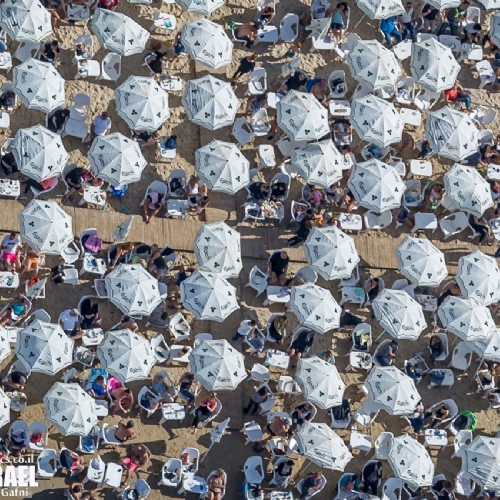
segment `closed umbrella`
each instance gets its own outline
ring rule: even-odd
[[[240,233],[230,228],[225,222],[221,221],[215,223],[203,225],[200,229],[194,243],[194,250],[200,270],[221,274],[220,275],[225,278],[237,278],[242,268],[242,264],[240,242]]]
[[[481,340],[477,340],[470,344],[473,349],[476,352],[485,359],[496,363],[500,362],[500,328],[495,328],[491,330],[487,338]]]
[[[357,6],[371,19],[384,19],[395,16],[399,16],[405,13],[401,0],[357,0]]]
[[[129,218],[124,222],[118,226],[116,228],[113,234],[113,241],[116,242],[124,242],[126,239],[131,228],[133,221],[133,216]]]
[[[23,129],[17,131],[11,148],[20,172],[39,182],[49,178],[56,177],[60,175],[69,157],[60,136],[50,131],[41,125]]]
[[[224,5],[224,0],[176,0],[176,3],[181,6],[182,9],[187,12],[198,13],[207,16],[214,11]]]
[[[316,227],[312,229],[305,243],[304,248],[309,265],[316,271],[326,280],[349,278],[360,260],[352,237],[346,234],[334,225],[327,227]]]
[[[500,490],[500,438],[488,436],[477,436],[472,443],[465,447],[462,456],[462,470],[468,475],[485,490]]]
[[[11,399],[6,395],[4,391],[0,389],[0,428],[10,422],[10,409]]]
[[[490,36],[492,41],[496,46],[500,46],[500,13],[495,13],[497,14],[492,15],[490,19]],[[499,0],[492,0],[496,2],[494,3],[500,4]],[[482,1],[486,1],[488,0],[484,0]]]
[[[43,6],[39,0],[6,0],[0,4],[0,27],[6,31],[10,38],[19,42],[40,42],[46,37],[52,34],[51,15]]]
[[[0,362],[1,362],[11,355],[11,349],[9,339],[9,333],[6,327],[0,326]],[[1,402],[0,404],[0,409],[1,407]]]

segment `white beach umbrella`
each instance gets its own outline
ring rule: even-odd
[[[108,135],[98,136],[95,138],[87,155],[92,171],[100,178],[108,182],[114,186],[121,186],[137,182],[141,179],[142,173],[147,164],[140,147],[138,143],[118,132],[115,132]]]
[[[373,95],[368,95],[353,101],[351,111],[351,122],[358,135],[362,140],[373,143],[381,147],[385,147],[392,143],[401,142],[404,125],[404,121],[392,103],[386,101]]]
[[[341,309],[329,290],[320,287],[311,283],[292,287],[290,299],[290,311],[296,315],[301,325],[312,329],[319,333],[324,334],[329,331],[339,327]]]
[[[56,427],[63,436],[73,435],[82,436],[88,436],[94,426],[98,425],[98,419],[96,413],[96,407],[94,399],[88,394],[77,384],[56,382],[43,398],[45,409],[45,413],[47,420]]]
[[[438,315],[443,327],[463,340],[473,342],[486,340],[495,326],[490,310],[485,306],[480,304],[473,299],[449,296],[444,301],[437,311]]]
[[[195,166],[196,170],[199,175],[211,190],[222,192],[232,195],[249,184],[249,162],[235,144],[214,139],[208,144],[197,150],[195,156]]]
[[[158,287],[158,281],[139,264],[121,264],[112,270],[105,278],[105,284],[109,300],[126,315],[139,316],[149,316],[160,303],[161,299]]]
[[[474,342],[469,343],[474,350],[477,353],[485,359],[496,363],[500,362],[500,328],[494,328],[489,334],[487,338],[474,341]]]
[[[331,28],[332,16],[318,19],[311,19],[310,23],[305,29],[310,32],[307,38],[323,39]]]
[[[6,31],[10,38],[19,42],[39,42],[52,33],[51,15],[43,6],[39,0],[6,0],[0,4],[0,27]]]
[[[357,0],[357,6],[371,19],[385,19],[394,16],[399,16],[405,13],[401,0]]]
[[[481,9],[488,11],[492,10],[496,10],[500,9],[500,0],[475,0],[475,2],[479,5]],[[495,21],[498,22],[498,16],[496,19],[492,18],[490,18],[490,27],[493,27]]]
[[[222,26],[206,19],[201,18],[185,24],[181,31],[181,40],[190,56],[197,62],[214,69],[230,64],[232,60],[233,50],[233,44],[225,32]]]
[[[232,285],[218,273],[211,273],[203,271],[195,271],[193,274],[181,283],[181,301],[186,309],[192,312],[197,319],[202,320],[210,320],[222,322],[233,312],[239,308],[237,300],[237,289]]]
[[[194,13],[198,13],[207,16],[214,11],[224,5],[224,0],[176,0],[176,3],[181,6],[184,11]]]
[[[493,201],[489,184],[476,169],[477,168],[456,164],[444,174],[443,180],[446,194],[460,209],[470,213],[478,217],[482,217],[483,213],[489,208],[493,206]]]
[[[0,428],[10,422],[10,408],[11,400],[5,393],[1,388],[0,391]]]
[[[127,329],[108,331],[105,335],[103,341],[99,344],[97,356],[103,369],[107,370],[112,375],[118,378],[125,383],[134,381],[147,379],[151,370],[155,363],[154,353],[150,343],[146,338]]]
[[[346,59],[353,78],[357,81],[368,84],[374,91],[385,87],[393,87],[396,82],[402,73],[401,69],[394,53],[375,40],[358,40],[353,48],[348,54]]]
[[[48,113],[56,108],[65,104],[65,95],[64,80],[52,63],[44,62],[32,58],[19,65],[14,67],[13,76],[14,91],[21,99],[27,108],[37,110]]]
[[[368,397],[376,403],[390,415],[412,415],[417,404],[421,399],[416,387],[414,380],[392,365],[388,367],[373,367],[365,380],[364,384],[368,392]]]
[[[465,447],[462,456],[462,471],[465,471],[467,475],[471,476],[475,483],[479,484],[485,490],[500,490],[500,438],[488,436],[477,436],[469,445]]]
[[[453,7],[457,7],[461,4],[461,0],[430,0],[426,3],[428,3],[436,8],[440,10],[445,10]],[[481,3],[476,1],[477,4]]]
[[[72,225],[72,219],[55,201],[46,201],[33,199],[19,215],[20,221],[20,228],[21,238],[36,251],[44,254],[53,255],[59,255],[74,239]]]
[[[491,39],[495,44],[496,46],[500,46],[500,13],[495,13],[497,14],[492,15],[490,19],[490,35]],[[500,4],[500,0],[494,0],[496,4]],[[488,0],[484,0],[482,1],[486,1]]]
[[[50,131],[41,125],[35,125],[35,126],[17,131],[11,149],[21,173],[39,181],[60,175],[69,157],[60,136]]]
[[[294,141],[312,141],[320,139],[329,133],[328,116],[328,112],[318,101],[312,94],[292,90],[282,99],[277,104],[277,122],[279,127]]]
[[[382,162],[376,159],[373,159],[368,161],[355,164],[353,168],[348,182],[348,186],[361,206],[375,212],[380,213],[400,206],[402,196],[405,190],[405,185],[394,166]]]
[[[327,227],[316,227],[312,229],[304,245],[307,260],[310,266],[322,276],[326,280],[349,278],[360,260],[352,237],[346,234],[334,225]]]
[[[429,114],[426,120],[425,127],[425,134],[434,152],[440,156],[448,158],[452,160],[459,161],[475,153],[478,148],[478,140],[479,132],[469,115],[463,112],[458,111],[449,107],[445,107]]]
[[[170,116],[168,97],[167,92],[162,89],[152,77],[143,77],[131,76],[117,88],[115,90],[117,113],[127,124],[132,130],[145,130],[150,132],[154,132],[161,127],[163,123],[167,121]]]
[[[194,250],[200,270],[221,274],[220,275],[225,278],[237,278],[242,268],[242,264],[240,242],[240,233],[229,227],[225,222],[222,221],[210,224],[204,224],[200,229],[194,243]]]
[[[59,371],[73,363],[73,350],[74,344],[73,340],[66,335],[59,324],[48,323],[36,319],[33,323],[19,331],[17,342],[15,348],[18,358],[32,371],[54,376]]]
[[[339,152],[331,139],[325,141],[308,144],[304,148],[294,149],[291,154],[291,165],[307,183],[327,188],[338,181],[342,178],[342,156]]]
[[[388,461],[396,477],[407,483],[414,489],[431,485],[433,480],[435,467],[424,445],[408,435],[403,435],[394,438],[389,448]]]
[[[104,9],[96,9],[91,25],[92,30],[97,37],[100,43],[105,49],[123,56],[127,56],[143,52],[150,35],[150,33],[131,18],[121,13]]]
[[[189,120],[196,124],[204,127],[210,130],[215,130],[230,125],[234,122],[236,113],[240,105],[240,101],[235,94],[229,83],[213,77],[211,74],[194,80],[188,81],[182,99],[182,103],[186,110]]]
[[[0,362],[1,362],[11,355],[11,349],[9,339],[9,332],[6,327],[0,326]],[[0,415],[1,413],[1,401],[0,403]],[[0,419],[1,422],[1,416]]]
[[[397,339],[401,339],[416,340],[427,325],[423,311],[422,306],[405,291],[403,290],[384,289],[373,301],[373,309],[377,320],[384,330]]]
[[[133,221],[133,216],[131,216],[121,224],[117,226],[113,234],[113,241],[116,242],[124,242],[126,239],[131,228]]]
[[[345,389],[345,385],[336,368],[334,365],[316,356],[300,359],[298,365],[295,378],[302,392],[304,399],[316,404],[323,409],[327,409],[333,406],[341,404]]]
[[[189,356],[189,361],[191,369],[197,381],[208,391],[234,390],[241,382],[247,378],[247,374],[245,368],[243,355],[237,350],[225,339],[218,339],[216,340],[205,340],[198,344],[191,352]]]
[[[295,437],[300,454],[313,463],[325,469],[343,471],[353,457],[343,439],[339,436],[325,423],[308,423],[301,428]]]
[[[436,287],[447,277],[448,273],[443,252],[436,248],[428,239],[409,237],[408,235],[398,247],[396,251],[396,255],[398,262],[398,267],[402,275],[409,279],[415,286],[427,286]]]
[[[416,82],[421,86],[433,92],[439,93],[447,89],[452,88],[456,80],[461,67],[453,55],[452,50],[435,39],[431,38],[413,44],[411,55],[411,73]]]

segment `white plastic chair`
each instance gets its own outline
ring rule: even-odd
[[[25,435],[25,439],[24,444],[28,447],[30,442],[29,429],[29,425],[26,421],[22,420],[15,420],[11,425],[8,431],[7,437],[8,441],[10,441],[12,436],[12,433],[17,430],[19,430],[24,431]],[[12,447],[15,449],[19,449],[19,447],[15,446]]]
[[[279,38],[283,41],[291,42],[295,40],[298,36],[299,32],[299,16],[295,14],[291,13],[287,13],[282,19],[280,25],[280,33]]]
[[[165,340],[162,333],[157,333],[157,335],[151,339],[150,344],[151,342],[151,347],[157,364],[166,363],[169,359],[170,353],[170,349]]]
[[[99,444],[100,436],[100,431],[99,427],[95,427],[88,436],[79,436],[79,444],[76,450],[84,454],[93,454],[97,452]],[[89,438],[93,441],[90,447],[85,447],[84,449],[83,443],[83,439]]]
[[[27,42],[24,41],[19,44],[12,58],[17,58],[20,62],[24,62],[32,58],[36,58],[38,55],[41,46],[40,42]]]
[[[245,477],[246,482],[252,484],[261,484],[265,477],[263,463],[261,456],[250,456],[246,461],[244,465],[243,470]]]
[[[435,334],[439,337],[443,344],[443,348],[444,348],[443,352],[440,356],[435,359],[435,361],[442,362],[446,360],[449,354],[449,344],[447,336],[445,333],[440,332]]]
[[[465,229],[469,227],[467,214],[463,212],[456,212],[444,217],[438,221],[439,226],[444,235],[444,239],[446,239],[461,232]]]
[[[267,367],[263,365],[258,363],[254,363],[252,367],[249,375],[246,380],[254,380],[258,382],[262,385],[265,384],[269,391],[269,392],[273,393],[267,385],[271,377],[271,372]]]
[[[125,443],[118,440],[115,436],[115,432],[118,428],[118,426],[104,423],[101,429],[101,442],[105,445],[119,446],[125,444]]]
[[[168,327],[176,342],[177,341],[181,341],[189,338],[191,332],[191,328],[181,311],[179,311],[170,317]]]
[[[300,395],[302,392],[300,388],[296,382],[292,377],[285,375],[279,375],[277,383],[278,388],[278,392],[283,395]]]
[[[53,190],[57,187],[59,181],[58,177],[54,177],[47,180],[51,182],[49,182],[49,186],[47,189],[43,190],[39,190],[35,188],[32,185],[31,189],[34,199],[43,194],[46,194]]]
[[[117,54],[113,53],[108,53],[102,61],[101,68],[101,72],[100,79],[112,81],[116,81],[120,78],[121,74],[121,56]]]
[[[74,54],[73,62],[84,59],[91,59],[94,55],[94,45],[92,36],[87,34],[83,34],[78,36],[75,40],[73,44],[73,48]],[[82,54],[80,55],[77,54],[77,46],[80,45],[81,47]]]
[[[306,283],[310,283],[314,284],[316,283],[318,279],[318,275],[314,269],[312,267],[308,266],[303,266],[305,267],[300,268],[295,275],[295,277],[299,278]]]
[[[451,360],[448,366],[455,369],[465,372],[470,367],[472,360],[473,350],[470,342],[459,342],[455,347],[452,356]]]
[[[152,414],[156,412],[160,408],[159,406],[154,409],[148,408],[142,405],[142,399],[148,395],[152,397],[150,399],[156,403],[158,403],[160,399],[158,395],[151,391],[148,387],[145,386],[141,388],[137,397],[138,404],[142,410],[146,411],[146,418],[150,418]]]
[[[472,119],[481,125],[485,126],[489,125],[495,121],[497,117],[497,110],[492,108],[488,108],[483,106],[478,106],[482,112],[480,116],[475,117],[475,116],[471,114]]]
[[[140,206],[143,206],[147,197],[150,192],[156,192],[160,194],[159,201],[164,202],[169,193],[168,185],[160,181],[155,180],[151,183],[146,190],[143,200],[141,202]]]
[[[249,74],[248,85],[248,93],[251,95],[259,95],[265,93],[267,89],[267,72],[265,68],[261,67],[255,69]]]
[[[95,0],[89,0],[83,4],[77,4],[69,3],[67,6],[67,16],[68,20],[75,21],[75,22],[80,21],[84,23],[88,22],[91,17],[91,7]]]
[[[357,423],[366,428],[370,426],[374,421],[378,415],[380,411],[380,407],[373,400],[367,399],[362,404],[356,411],[353,416],[353,420]]]
[[[384,229],[389,226],[392,222],[392,212],[388,209],[387,211],[377,214],[373,212],[368,212],[363,215],[366,231],[373,230],[380,230]]]
[[[330,411],[331,422],[330,427],[336,429],[347,429],[352,421],[352,417],[350,411],[348,414],[347,418],[345,419],[340,420],[336,419],[333,413],[333,407]]]
[[[119,495],[117,499],[126,500],[129,498],[128,493],[129,490],[134,489],[138,493],[140,500],[144,500],[150,495],[151,489],[147,482],[143,479],[139,478],[129,485],[125,487]]]
[[[304,500],[309,500],[314,496],[320,493],[325,487],[327,483],[327,481],[324,475],[322,475],[321,478],[321,483],[320,488],[317,489],[312,491],[311,494],[304,497]],[[304,481],[304,479],[303,479],[297,483],[296,488],[298,491],[302,493],[302,485]]]
[[[436,370],[431,370],[428,372],[430,377],[431,376],[433,372],[441,372],[444,377],[444,378],[439,386],[440,387],[452,387],[454,383],[454,376],[452,370],[446,369],[434,369]],[[427,387],[429,389],[437,386],[435,384],[431,382]]]
[[[379,434],[374,444],[375,449],[375,453],[373,458],[379,460],[387,460],[391,444],[394,437],[393,433],[384,431]]]
[[[371,451],[372,445],[372,440],[371,436],[358,432],[354,426],[353,426],[351,430],[350,439],[349,445],[351,449],[357,449],[363,451],[367,454]]]
[[[237,141],[239,146],[242,146],[248,143],[253,139],[254,135],[253,130],[251,126],[247,121],[246,117],[240,117],[234,122],[231,134],[235,137]]]
[[[413,103],[415,96],[415,90],[416,84],[415,80],[411,77],[406,76],[398,80],[396,84],[396,102],[407,105],[411,105]],[[407,88],[409,94],[408,96],[399,94],[399,90],[403,88]]]
[[[454,448],[454,452],[451,458],[456,458],[454,457],[462,458],[464,451],[465,447],[469,445],[473,438],[473,434],[471,430],[460,430],[454,438],[454,443],[453,441]]]
[[[39,451],[44,450],[47,445],[48,441],[48,426],[42,422],[36,421],[31,424],[28,431],[29,435],[29,442],[28,446],[30,450]],[[36,443],[31,440],[33,436],[39,434],[43,437]]]
[[[347,37],[345,42],[340,44],[334,49],[338,56],[344,61],[347,56],[352,50],[356,44],[361,38],[357,33],[350,33]]]
[[[218,416],[222,410],[222,405],[221,401],[217,398],[215,398],[217,403],[216,407],[214,411],[207,420],[200,422],[202,428],[204,428]],[[193,416],[194,415],[196,411],[196,407],[190,412]]]
[[[431,91],[427,89],[423,89],[416,94],[414,98],[413,103],[420,111],[428,111],[436,104],[440,97],[440,94]]]
[[[166,147],[165,146],[169,138],[170,137],[161,137],[158,142],[159,154],[158,160],[161,159],[169,160],[173,160],[176,158],[177,154],[177,148],[171,149],[164,148]],[[174,196],[172,197],[176,197],[178,196]],[[170,196],[172,196],[171,193]]]
[[[287,174],[280,172],[275,175],[272,179],[270,183],[271,188],[273,184],[277,182],[282,182],[287,185],[286,186],[286,191],[284,195],[279,197],[279,199],[277,196],[277,201],[284,203],[287,199],[289,195],[291,182],[291,177]]]
[[[403,487],[403,483],[400,479],[394,478],[388,478],[385,482],[382,488],[382,500],[401,500],[401,495]]]
[[[259,137],[267,135],[271,131],[271,126],[267,112],[266,108],[262,108],[256,112],[252,115],[250,124],[253,131],[254,137]]]
[[[345,71],[341,70],[333,70],[328,79],[328,83],[331,91],[330,97],[334,99],[340,99],[344,98],[348,91],[346,78]],[[339,85],[333,86],[332,83],[338,80],[342,80],[343,89],[341,86],[341,90],[338,90]]]
[[[162,467],[161,479],[158,483],[158,486],[162,486],[177,487],[181,484],[182,480],[181,472],[182,466],[182,461],[177,458],[169,458]]]
[[[492,83],[495,79],[495,73],[492,67],[490,62],[488,60],[484,60],[479,62],[473,67],[477,72],[480,78],[480,82],[479,89],[484,88],[488,84]]]
[[[473,480],[467,473],[466,471],[460,471],[457,475],[455,479],[455,493],[459,495],[464,496],[468,498],[473,498],[473,495],[476,488],[476,484]]]
[[[199,464],[200,453],[198,449],[193,447],[186,447],[181,452],[180,456],[187,454],[189,459],[188,461],[190,465],[186,466],[182,464],[182,472],[189,472],[195,474],[198,472]],[[187,467],[191,467],[189,471],[186,470]]]
[[[42,479],[48,479],[54,477],[57,471],[57,463],[58,455],[55,449],[43,449],[40,453],[37,458],[37,462],[36,477]]]

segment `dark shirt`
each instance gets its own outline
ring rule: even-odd
[[[288,257],[284,259],[281,256],[281,252],[276,252],[278,253],[273,254],[270,259],[271,266],[271,270],[279,276],[285,272],[285,270],[289,263],[289,259]]]
[[[69,179],[73,184],[77,185],[81,185],[83,182],[82,175],[84,171],[85,170],[79,167],[75,167],[77,168],[72,169],[66,176],[67,181]]]
[[[85,299],[82,303],[80,308],[80,312],[82,316],[87,316],[96,315],[98,312],[98,305],[96,304],[92,304],[90,299]]]
[[[425,4],[422,10],[424,12],[430,8],[433,10],[430,10],[426,15],[422,16],[430,21],[431,21],[435,20],[439,12],[439,10],[429,4]]]
[[[151,56],[155,55],[155,58],[148,59],[148,65],[153,72],[157,74],[161,74],[163,69],[162,68],[162,63],[161,61],[163,57],[167,54],[166,52],[162,52],[155,50],[154,52],[149,55]]]
[[[298,90],[301,86],[305,86],[307,82],[307,78],[303,78],[303,74],[298,72],[295,73],[295,74],[288,79],[285,83],[286,86],[288,90]]]
[[[277,468],[277,471],[280,476],[285,477],[290,476],[292,473],[292,466],[285,474],[283,471],[284,467],[288,465],[287,464],[286,462],[283,462],[279,464]]]
[[[69,116],[69,110],[67,109],[59,109],[54,112],[48,121],[48,129],[54,132],[57,132],[63,125],[67,116]],[[54,117],[56,122],[55,127],[52,121]]]
[[[294,348],[303,353],[306,349],[311,347],[314,341],[315,332],[311,330],[305,330],[299,334],[297,338],[293,343]],[[308,334],[312,332],[312,334],[308,339]]]
[[[263,200],[268,198],[269,194],[268,192],[264,191],[261,190],[261,186],[265,183],[261,182],[254,182],[248,188],[253,197],[258,200]]]
[[[246,73],[248,73],[254,70],[255,66],[255,62],[251,60],[247,57],[240,59],[240,63],[238,68],[239,72]]]
[[[465,11],[461,11],[459,7],[455,7],[457,8],[451,8],[446,15],[446,18],[447,22],[454,24],[458,23],[458,21],[462,18]]]
[[[43,55],[46,60],[54,60],[56,55],[60,53],[60,48],[58,47],[54,48],[51,44],[53,42],[49,41],[44,44],[44,53]]]

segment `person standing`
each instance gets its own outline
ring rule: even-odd
[[[248,56],[241,59],[238,67],[231,80],[232,81],[238,80],[244,74],[252,72],[255,68],[255,63],[258,58],[258,54],[252,54]]]

